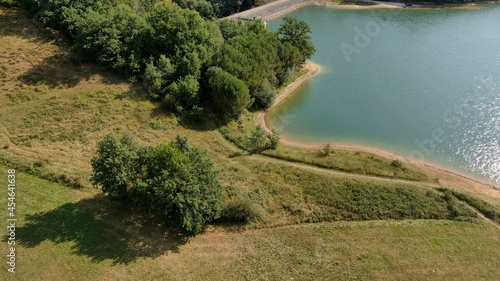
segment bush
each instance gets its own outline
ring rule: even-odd
[[[403,161],[398,160],[400,159],[395,159],[397,160],[394,160],[391,162],[391,166],[395,168],[402,169],[404,166],[402,162]]]
[[[251,149],[251,152],[257,153],[262,151],[266,149],[268,145],[266,136],[264,130],[259,126],[255,126],[253,130],[251,132],[250,136],[248,140],[250,149]]]
[[[171,84],[168,88],[170,93],[174,96],[175,102],[176,104],[188,109],[198,104],[199,98],[198,93],[200,88],[198,82],[194,76],[188,75]]]
[[[322,183],[304,187],[304,195],[316,206],[310,221],[352,220],[423,219],[449,219],[465,221],[470,221],[476,219],[477,215],[460,202],[449,196],[445,197],[435,191],[403,185],[391,185],[346,180],[341,182]]]
[[[325,157],[330,155],[332,151],[331,147],[332,146],[328,143],[324,145],[322,151],[321,150],[321,155]]]
[[[268,148],[274,150],[276,149],[279,143],[280,139],[280,134],[278,130],[273,129],[271,133],[267,136],[269,141],[269,145]]]
[[[151,120],[145,124],[144,127],[154,130],[164,130],[164,131],[168,129],[168,125],[163,121],[161,120]]]
[[[259,205],[250,201],[251,200],[247,198],[237,197],[229,200],[229,201],[222,210],[221,219],[224,220],[236,222],[243,222],[247,223],[261,221],[263,218],[263,214],[262,207]]]

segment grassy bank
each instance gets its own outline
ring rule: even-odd
[[[438,189],[443,192],[448,193],[453,196],[459,200],[464,202],[474,208],[486,217],[490,219],[499,224],[500,224],[500,209],[488,203],[483,200],[476,198],[472,195],[459,192],[445,188]]]
[[[288,161],[313,165],[318,167],[353,173],[378,176],[382,177],[402,179],[419,181],[428,180],[428,177],[417,169],[407,164],[395,164],[394,159],[387,159],[374,154],[360,151],[351,151],[332,149],[326,154],[323,149],[311,149],[295,147],[283,145],[279,145],[276,150],[268,150],[261,152],[264,155],[271,157]],[[247,151],[251,151],[251,144],[249,138],[251,131],[255,126],[254,114],[248,114],[242,117],[238,122],[232,122],[219,130],[226,138],[242,149]]]
[[[18,218],[17,239],[18,262],[16,275],[9,274],[3,265],[0,274],[1,280],[137,280],[146,278],[150,280],[269,280],[297,278],[304,280],[427,280],[431,279],[452,280],[494,280],[498,275],[500,248],[500,230],[492,225],[482,223],[424,220],[353,222],[309,224],[241,231],[236,228],[212,227],[202,234],[195,237],[187,237],[143,214],[139,211],[125,212],[123,206],[100,195],[97,190],[74,190],[18,171],[17,176],[17,214]],[[0,251],[5,254],[7,244],[2,240]],[[0,204],[5,205],[6,197],[0,197]]]

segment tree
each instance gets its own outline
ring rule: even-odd
[[[209,85],[212,91],[212,95],[213,105],[218,109],[226,116],[232,118],[238,118],[245,108],[246,110],[254,102],[250,97],[248,88],[244,82],[231,74],[219,68],[213,68],[209,70]]]
[[[167,91],[167,86],[171,83],[173,74],[175,71],[175,69],[168,58],[161,54],[156,63],[152,61],[146,65],[144,72],[143,79],[143,83],[150,96],[155,99],[162,98],[164,97]]]
[[[269,145],[269,149],[276,149],[279,143],[280,137],[280,132],[275,129],[273,129],[271,133],[271,134],[268,135]]]
[[[249,145],[251,149],[252,152],[260,152],[264,150],[268,147],[267,139],[264,131],[259,125],[255,126],[253,130],[251,131],[249,139]]]
[[[144,17],[136,13],[129,5],[123,4],[119,4],[111,9],[103,9],[99,11],[88,9],[84,14],[80,15],[78,10],[71,8],[66,9],[64,13],[65,17],[65,24],[70,35],[75,41],[77,45],[88,57],[92,57],[100,63],[105,66],[132,77],[138,76],[143,70],[143,63],[141,52],[141,43],[147,25]]]
[[[121,139],[112,134],[107,134],[98,144],[97,155],[91,161],[93,172],[91,176],[91,181],[93,185],[101,187],[104,192],[115,198],[127,197],[129,189],[132,185],[136,177],[136,173],[137,169],[136,162],[138,158],[138,151],[139,147],[130,135],[124,135]]]
[[[91,180],[94,185],[102,187],[102,191],[114,198],[130,198],[138,205],[149,211],[161,219],[173,221],[185,230],[195,234],[200,232],[206,223],[219,217],[221,209],[221,185],[216,172],[211,161],[202,150],[190,146],[186,137],[177,136],[176,141],[156,147],[145,146],[141,147],[128,135],[119,138],[112,134],[108,134],[99,143],[96,157],[91,160],[93,171]]]
[[[192,76],[188,75],[171,84],[169,87],[170,91],[174,97],[176,104],[186,108],[190,108],[194,106],[198,103],[199,99],[198,93],[200,88],[197,80]]]
[[[164,54],[169,59],[175,69],[172,79],[175,81],[182,77],[189,75],[193,75],[198,79],[201,72],[200,68],[210,60],[214,46],[214,41],[210,30],[207,24],[196,11],[181,8],[177,5],[163,1],[158,3],[154,7],[147,15],[147,21],[150,27],[147,32],[144,48],[149,55],[156,57],[160,54]]]
[[[255,100],[253,105],[253,109],[254,108],[258,110],[265,110],[269,108],[273,103],[275,96],[274,89],[270,83],[266,80],[265,79],[262,83],[253,94],[253,96]]]
[[[169,144],[164,144],[150,150],[146,155],[142,156],[146,161],[142,161],[144,165],[141,170],[145,172],[142,177],[138,180],[133,188],[132,196],[135,202],[147,209],[160,218],[174,221],[187,231],[194,234],[199,233],[207,222],[219,217],[221,209],[221,192],[222,188],[216,172],[210,159],[206,157],[204,152],[197,148],[193,148],[188,145],[186,138],[177,137],[177,141]]]
[[[284,17],[283,22],[278,30],[282,42],[286,42],[290,44],[298,49],[303,58],[302,62],[312,57],[316,51],[313,45],[311,36],[308,34],[312,32],[311,31],[310,26],[304,21],[298,20],[292,17]]]

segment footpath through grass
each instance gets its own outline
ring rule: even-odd
[[[293,147],[280,144],[276,150],[264,150],[261,154],[275,158],[293,162],[308,164],[323,168],[353,173],[370,175],[389,178],[393,178],[420,181],[428,180],[428,177],[417,169],[406,164],[396,165],[395,159],[388,159],[366,152],[331,149],[328,154],[325,154],[322,149],[312,149]],[[255,127],[254,114],[248,113],[238,121],[234,121],[223,127],[220,130],[224,137],[240,148],[251,152],[251,146],[249,138],[252,130]]]

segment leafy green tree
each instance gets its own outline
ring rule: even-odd
[[[181,7],[197,11],[203,18],[208,19],[214,19],[216,16],[214,9],[211,3],[205,0],[175,0],[173,1]]]
[[[268,148],[273,150],[276,149],[279,143],[280,139],[280,132],[274,129],[270,132],[272,133],[267,136],[269,141],[269,145]]]
[[[161,54],[156,63],[152,61],[146,65],[144,72],[143,79],[143,83],[150,96],[155,99],[162,98],[165,96],[168,87],[172,80],[173,73],[175,72],[175,67],[171,64],[170,59]]]
[[[255,100],[253,106],[253,108],[260,110],[264,110],[269,108],[273,103],[275,96],[274,89],[270,83],[266,80],[264,80],[254,93],[253,96]]]
[[[103,1],[97,0],[21,0],[21,5],[32,15],[45,25],[54,28],[59,29],[64,32],[66,32],[64,22],[67,19],[65,13],[68,9],[72,9],[75,13],[80,15],[85,13],[87,9],[102,10],[104,6],[111,4],[112,0],[107,0]]]
[[[304,61],[302,56],[299,52],[299,50],[287,42],[283,42],[282,44],[278,46],[278,53],[280,58],[281,64],[276,70],[276,76],[278,80],[280,85],[286,84],[293,75],[299,68]]]
[[[156,147],[145,146],[141,148],[128,134],[120,138],[112,134],[107,134],[98,144],[97,154],[91,161],[93,171],[91,180],[94,185],[101,187],[104,192],[115,198],[130,198],[137,204],[148,210],[159,218],[176,222],[187,231],[195,234],[200,232],[206,223],[219,217],[221,210],[221,185],[216,171],[211,161],[202,150],[190,146],[186,137],[177,136],[176,141]]]
[[[199,94],[199,84],[193,75],[188,75],[171,84],[169,87],[170,91],[174,97],[176,103],[181,106],[186,108],[190,108],[194,106],[198,103],[199,99],[198,92]]]
[[[91,161],[93,172],[91,176],[91,181],[93,185],[101,187],[104,192],[115,198],[127,197],[129,189],[132,185],[136,177],[138,153],[139,147],[129,134],[119,138],[112,134],[107,134],[98,144],[97,155]]]
[[[271,105],[274,98],[274,88],[287,82],[304,61],[304,57],[300,54],[299,50],[290,43],[282,41],[276,32],[267,30],[262,23],[256,22],[246,22],[244,23],[224,20],[219,23],[222,35],[226,41],[224,45],[218,49],[213,58],[213,64],[219,67],[244,81],[248,87],[251,97],[255,99],[254,106],[255,109],[266,109]]]
[[[190,147],[187,143],[187,139],[178,137],[176,142],[161,145],[150,150],[144,157],[148,161],[143,161],[144,165],[141,170],[145,172],[133,189],[133,198],[135,202],[150,210],[154,214],[160,218],[175,220],[184,230],[195,234],[200,232],[206,223],[219,217],[221,209],[221,186],[217,174],[210,159],[205,156],[204,152],[199,149]]]
[[[248,88],[244,82],[233,75],[219,68],[214,68],[209,71],[210,73],[209,84],[212,91],[212,95],[213,105],[225,115],[232,118],[238,118],[244,110],[250,107],[253,101],[250,97]]]
[[[278,34],[280,35],[282,42],[286,42],[297,48],[299,52],[303,58],[302,62],[312,57],[316,51],[312,42],[312,39],[310,35],[311,31],[310,26],[305,22],[292,17],[284,17],[283,22],[278,30]]]
[[[197,12],[190,10],[181,8],[175,4],[164,2],[159,2],[147,15],[147,21],[150,27],[147,32],[145,43],[143,47],[145,52],[156,58],[160,54],[164,54],[174,66],[175,72],[172,77],[173,81],[187,75],[192,75],[199,78],[201,72],[200,68],[208,62],[211,58],[214,46],[212,35],[207,23],[200,16]]]
[[[249,148],[250,146],[252,152],[260,152],[264,150],[268,147],[268,140],[264,131],[260,126],[255,126],[253,130],[251,131],[249,139]]]
[[[115,8],[102,11],[96,11],[89,8],[84,14],[80,16],[75,9],[68,9],[65,14],[67,14],[65,22],[71,35],[79,47],[88,57],[92,57],[104,66],[112,68],[124,74],[134,77],[140,75],[143,69],[141,56],[141,40],[147,25],[143,17],[136,13],[129,5],[123,4],[118,4]]]

